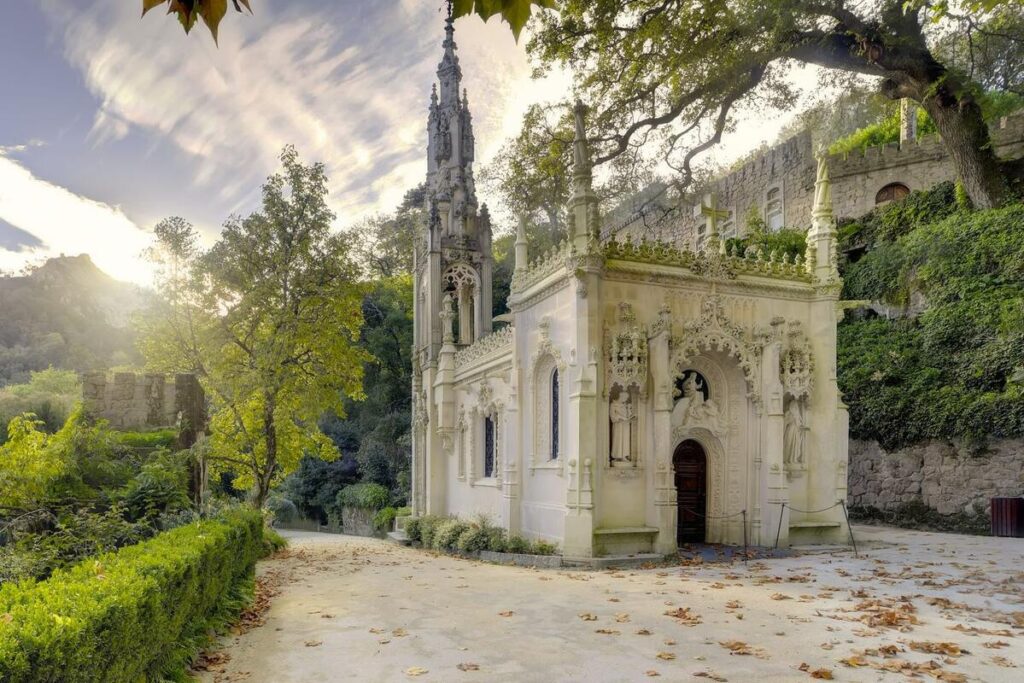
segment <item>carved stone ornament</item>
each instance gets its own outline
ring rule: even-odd
[[[813,359],[809,343],[798,321],[792,321],[788,325],[780,358],[780,377],[787,396],[796,399],[802,399],[810,396],[813,382]]]
[[[735,324],[726,317],[720,297],[714,294],[706,297],[702,303],[700,320],[684,323],[682,336],[673,340],[672,366],[678,376],[684,371],[692,358],[705,351],[720,351],[736,359],[744,375],[748,390],[748,396],[756,402],[760,402],[759,381],[760,360],[767,334],[750,332]]]
[[[647,337],[646,331],[636,323],[636,318],[630,303],[622,302],[618,308],[618,320],[614,327],[606,330],[605,337],[607,364],[605,388],[606,393],[615,386],[628,390],[631,386],[636,388],[641,396],[645,394],[649,356]]]

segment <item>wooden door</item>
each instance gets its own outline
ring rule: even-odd
[[[678,446],[673,456],[673,462],[678,509],[677,540],[680,543],[704,542],[706,523],[706,493],[707,487],[706,456],[701,444],[692,440],[686,440]]]

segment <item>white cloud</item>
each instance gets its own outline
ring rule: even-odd
[[[63,253],[73,255],[87,253],[97,266],[115,278],[146,284],[152,280],[151,269],[140,257],[142,251],[150,244],[151,236],[128,219],[119,208],[94,201],[36,177],[20,163],[8,157],[0,149],[0,219],[35,236],[42,242],[42,246],[16,252],[0,249],[0,270],[16,271],[27,263]]]
[[[443,36],[443,20],[434,3],[290,3],[286,9],[263,2],[255,16],[229,14],[221,28],[219,49],[201,26],[187,38],[174,21],[154,12],[139,21],[137,4],[116,0],[94,0],[86,10],[78,0],[42,0],[45,10],[63,37],[66,59],[83,73],[86,85],[99,102],[90,139],[98,147],[135,129],[157,135],[193,160],[194,172],[186,181],[209,189],[212,198],[234,212],[254,209],[261,181],[277,167],[277,155],[284,144],[294,143],[304,159],[324,161],[332,181],[332,204],[344,224],[370,212],[392,209],[425,172],[426,107]],[[487,161],[507,135],[517,131],[520,112],[546,88],[531,83],[523,45],[515,44],[506,26],[472,18],[459,20],[456,33],[477,130],[479,159]]]

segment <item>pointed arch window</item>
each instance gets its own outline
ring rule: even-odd
[[[490,478],[495,476],[496,446],[497,433],[496,422],[494,416],[489,415],[484,418],[484,460],[483,477]]]
[[[551,393],[550,398],[551,403],[550,420],[550,460],[557,460],[559,456],[559,425],[560,403],[559,375],[558,368],[554,367],[551,372],[550,389]]]
[[[778,186],[769,189],[765,196],[765,220],[768,230],[773,231],[778,231],[784,226],[784,210],[782,188]]]

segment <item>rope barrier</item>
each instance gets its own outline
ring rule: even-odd
[[[845,501],[840,500],[830,506],[817,510],[803,510],[789,506],[790,510],[803,514],[815,514],[827,511],[842,506],[851,544],[856,557],[860,557],[858,551],[850,523]],[[788,505],[788,502],[779,502],[780,508],[779,521],[775,543],[772,549],[777,549],[780,538],[781,528],[785,510]]]
[[[678,508],[683,511],[709,520],[714,519],[729,519],[739,516],[743,516],[743,532],[744,540],[743,544],[744,548],[743,557],[743,561],[746,563],[748,559],[748,541],[747,518],[747,511],[744,509],[737,513],[726,515],[715,516],[702,514],[684,507]]]

